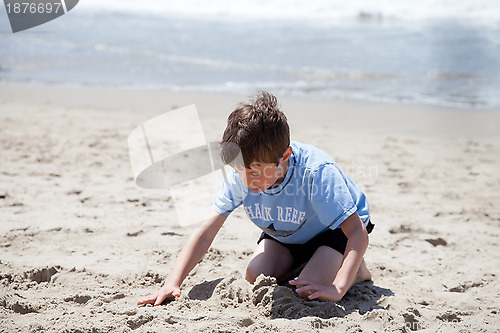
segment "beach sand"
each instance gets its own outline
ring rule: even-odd
[[[136,302],[159,288],[170,270],[181,246],[196,225],[180,226],[171,198],[165,190],[145,190],[135,185],[130,164],[127,140],[129,133],[143,122],[166,111],[196,103],[207,140],[218,141],[225,126],[227,115],[244,96],[206,93],[14,86],[1,85],[0,90],[0,236],[0,332],[309,332],[313,331],[386,332],[498,332],[500,328],[500,247],[500,111],[457,110],[354,102],[279,98],[290,123],[293,140],[314,144],[332,155],[340,166],[366,193],[371,205],[371,218],[375,226],[365,258],[374,280],[352,288],[340,303],[326,303],[302,300],[287,286],[277,286],[272,278],[260,277],[253,287],[244,280],[245,269],[260,233],[240,208],[229,217],[207,254],[183,283],[181,298],[159,307],[137,307]]]

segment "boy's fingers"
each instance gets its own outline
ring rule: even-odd
[[[156,299],[155,304],[154,302],[154,306],[157,306],[161,304],[166,297],[163,294],[162,296],[158,296]]]
[[[161,304],[164,300],[170,297],[170,298],[177,297],[177,298],[181,296],[181,292],[179,288],[173,292],[169,293],[160,293],[151,295],[149,298],[144,299],[137,302],[137,305],[150,304],[154,304],[152,305],[157,306]]]
[[[314,293],[311,295],[307,297],[312,300],[313,299],[315,299],[322,296],[323,293],[320,291],[318,291]]]
[[[309,285],[296,289],[297,294],[298,293],[308,293],[308,292],[312,294],[312,293],[317,291],[316,289]]]
[[[137,304],[139,305],[153,303],[156,299],[156,297],[150,297],[152,298],[142,299],[144,300],[139,300]]]
[[[159,296],[156,299],[156,303],[155,301],[154,306],[156,306],[160,305],[163,301],[167,299],[171,299],[175,297],[180,297],[180,292],[172,292],[174,293],[163,294]]]
[[[291,280],[288,282],[292,285],[302,286],[310,284],[308,283],[310,282],[303,280]]]

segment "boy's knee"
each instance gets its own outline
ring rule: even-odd
[[[253,284],[259,275],[271,276],[275,276],[275,274],[271,268],[263,266],[262,264],[263,263],[258,260],[253,260],[248,264],[245,275],[245,279],[250,283]]]
[[[263,273],[255,263],[251,262],[250,262],[246,269],[245,278],[250,284],[253,284],[259,275]]]
[[[256,276],[253,274],[249,273],[248,268],[245,275],[245,280],[251,284],[255,284],[254,283],[256,279]]]

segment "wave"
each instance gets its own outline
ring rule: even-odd
[[[276,95],[289,97],[331,100],[340,100],[383,103],[413,105],[422,105],[461,109],[489,110],[498,108],[499,103],[498,99],[489,101],[480,99],[476,96],[437,94],[405,91],[397,95],[381,92],[374,93],[369,91],[319,85],[313,85],[309,82],[302,81],[293,83],[264,81],[260,82],[226,82],[222,84],[210,85],[199,84],[187,85],[181,85],[165,83],[161,84],[130,83],[76,82],[69,80],[48,81],[41,78],[24,78],[5,80],[0,74],[0,85],[5,84],[22,87],[27,86],[47,86],[77,88],[96,88],[130,90],[167,90],[175,92],[199,92],[247,95],[252,94],[260,90],[267,90]]]
[[[343,0],[242,0],[238,1],[230,0],[215,0],[209,1],[203,0],[181,1],[163,0],[165,1],[149,0],[136,1],[132,0],[86,0],[79,3],[79,8],[92,10],[122,12],[134,14],[152,14],[182,17],[215,18],[226,20],[233,20],[246,19],[251,20],[266,19],[318,20],[322,21],[350,19],[362,20],[383,19],[410,20],[441,19],[481,19],[491,21],[500,21],[500,2],[496,0],[386,0],[375,1],[353,0],[347,2]]]

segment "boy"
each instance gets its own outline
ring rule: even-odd
[[[215,212],[190,236],[180,253],[169,276],[160,290],[138,303],[159,305],[166,299],[180,296],[180,287],[184,279],[205,254],[229,214],[242,203],[248,216],[263,232],[258,241],[258,247],[247,267],[245,280],[253,284],[260,274],[276,277],[279,282],[286,281],[291,272],[300,270],[299,278],[288,282],[297,287],[296,291],[303,298],[331,301],[339,301],[352,285],[372,278],[363,259],[368,243],[368,234],[374,226],[369,220],[368,203],[365,196],[354,183],[337,166],[331,157],[319,149],[312,146],[290,141],[289,129],[285,115],[280,111],[276,98],[269,93],[261,92],[248,104],[241,104],[231,113],[221,142],[223,162],[232,166],[234,170],[228,176],[216,200],[214,207]],[[239,153],[243,156],[240,163],[234,162],[234,156]]]

